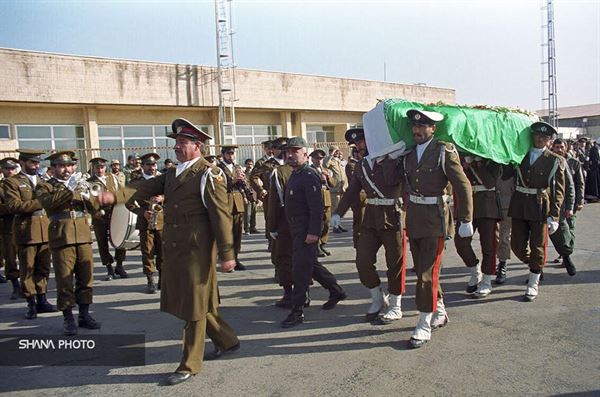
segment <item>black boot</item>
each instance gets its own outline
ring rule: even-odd
[[[575,265],[571,259],[570,256],[564,256],[563,259],[563,264],[567,271],[570,276],[574,276],[576,273],[576,269]]]
[[[113,270],[112,264],[108,264],[107,266],[106,264],[107,271],[107,275],[104,280],[105,281],[110,281],[114,279],[115,275],[114,268]]]
[[[46,294],[37,294],[36,296],[37,300],[36,309],[38,313],[50,313],[55,312],[57,311],[53,305],[48,302],[46,298]]]
[[[320,244],[319,246],[318,244],[317,249],[317,255],[319,258],[326,257],[327,255],[323,250]]]
[[[281,323],[281,327],[284,328],[289,328],[293,327],[302,323],[304,319],[303,311],[303,307],[301,306],[294,306],[291,312],[285,320]]]
[[[499,261],[498,266],[497,264],[496,275],[495,284],[500,285],[504,284],[506,280],[506,273],[507,269],[505,261]]]
[[[284,294],[282,298],[280,300],[276,301],[275,306],[278,307],[287,309],[291,309],[292,305],[291,296],[292,298],[292,287],[290,286],[285,286],[284,289]]]
[[[28,310],[25,316],[27,320],[28,319],[33,319],[37,318],[36,302],[34,297],[29,297],[28,299],[27,297],[28,306]]]
[[[63,327],[63,331],[64,335],[71,336],[75,335],[78,333],[78,329],[74,319],[73,313],[71,308],[62,311],[64,320]]]
[[[320,249],[325,255],[330,256],[331,254],[331,252],[324,248],[325,244],[323,243],[324,244],[320,244]]]
[[[7,279],[3,276],[5,275],[0,274],[0,284],[5,283],[7,283]]]
[[[236,264],[234,268],[234,269],[238,271],[242,271],[246,270],[246,268],[240,261],[236,259]]]
[[[161,290],[161,272],[159,269],[158,275],[159,273],[158,278],[157,289],[160,290]]]
[[[153,274],[148,274],[147,277],[147,284],[146,293],[151,294],[155,294],[157,290],[157,288],[156,284],[154,280]]]
[[[21,288],[18,279],[13,279],[15,280],[11,280],[12,285],[13,289],[12,293],[10,297],[10,300],[16,300],[21,297]]]
[[[333,309],[337,304],[339,302],[348,298],[345,292],[340,285],[335,285],[330,291],[329,299],[323,304],[322,309],[327,310]]]
[[[117,262],[117,264],[115,268],[115,274],[119,276],[120,278],[125,279],[123,278],[128,278],[128,275],[123,266],[122,262]]]
[[[82,328],[93,329],[100,329],[102,325],[90,316],[89,312],[89,304],[80,304],[79,307],[78,325]]]

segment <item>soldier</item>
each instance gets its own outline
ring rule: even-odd
[[[357,250],[360,231],[360,227],[363,218],[366,205],[366,194],[364,190],[361,190],[358,197],[354,200],[350,206],[352,210],[353,247]],[[362,155],[354,143],[350,144],[353,145],[351,153],[351,157],[345,167],[345,171],[348,181],[351,181],[357,165],[359,161],[363,158],[363,154],[367,152],[365,148]],[[347,131],[345,138],[349,143],[351,139]]]
[[[148,200],[141,203],[136,202],[127,204],[128,209],[137,215],[136,227],[139,231],[140,237],[140,249],[142,254],[143,272],[147,278],[147,285],[146,292],[153,295],[160,286],[161,279],[162,259],[163,223],[163,195],[157,195]],[[151,179],[162,174],[157,171],[157,161],[161,157],[157,154],[153,153],[149,153],[141,156],[142,166],[142,173],[132,173],[132,178],[129,184],[135,184],[139,181]],[[154,278],[158,269],[158,286]]]
[[[565,188],[564,161],[557,155],[547,149],[547,144],[556,131],[551,125],[543,122],[536,122],[531,125],[531,131],[533,135],[533,146],[518,167],[505,169],[504,177],[510,177],[516,173],[516,189],[512,197],[509,209],[509,215],[512,219],[511,249],[523,263],[528,263],[530,271],[524,301],[533,301],[538,295],[540,277],[546,258],[547,236],[557,231],[560,214],[560,209],[564,198]]]
[[[322,162],[325,157],[325,152],[320,149],[316,149],[310,154],[311,162],[310,166],[316,170],[320,176],[323,196],[324,210],[324,215],[323,222],[324,220],[323,230],[320,236],[317,248],[318,248],[318,257],[324,257],[332,254],[323,247],[328,242],[329,234],[329,223],[331,219],[331,194],[330,190],[336,183],[335,179],[331,177],[329,171],[322,167]]]
[[[102,326],[89,314],[89,307],[93,299],[93,261],[91,232],[86,217],[86,212],[92,212],[98,209],[98,204],[96,200],[92,200],[89,192],[82,190],[74,184],[69,179],[76,169],[77,159],[72,151],[61,151],[48,156],[55,175],[47,182],[40,182],[36,188],[36,195],[46,211],[51,222],[49,226],[49,244],[52,254],[52,260],[55,273],[58,309],[62,311],[64,319],[63,331],[65,335],[76,335],[78,331],[71,308],[77,303],[79,307],[78,324],[80,328],[98,329]],[[73,276],[75,276],[75,290],[73,286]]]
[[[246,267],[239,261],[238,256],[241,249],[241,244],[243,227],[244,211],[244,203],[245,193],[241,186],[242,183],[245,183],[245,177],[241,166],[235,163],[235,151],[238,147],[234,145],[231,145],[220,148],[223,158],[218,164],[226,177],[229,202],[230,209],[232,214],[233,224],[233,234],[236,265],[234,270],[246,270]]]
[[[254,190],[251,190],[252,194],[252,200],[244,199],[244,234],[248,235],[251,234],[258,234],[259,232],[256,228],[256,210],[257,206],[256,199],[256,194]],[[254,163],[252,159],[249,158],[244,161],[244,172],[246,183],[250,187],[250,176],[254,167]]]
[[[5,180],[15,175],[19,172],[19,164],[17,158],[7,157],[0,160],[0,165],[4,179],[0,181],[0,254],[0,268],[3,264],[5,268],[5,279],[0,275],[4,280],[0,282],[6,283],[6,279],[11,282],[13,290],[10,299],[15,300],[20,297],[19,270],[16,259],[17,253],[17,249],[14,239],[12,230],[14,215],[9,212],[6,199],[4,193],[3,185]]]
[[[292,167],[293,171],[285,188],[284,206],[286,218],[289,224],[292,240],[292,271],[294,284],[291,299],[292,311],[281,325],[285,329],[302,323],[304,318],[303,309],[308,297],[308,290],[312,277],[330,292],[329,298],[322,308],[326,310],[333,309],[339,301],[346,299],[346,295],[334,276],[322,265],[317,261],[317,243],[322,230],[323,206],[320,177],[314,169],[309,166],[305,140],[300,137],[293,137],[288,140],[287,147],[287,164]]]
[[[406,215],[406,227],[417,276],[416,295],[417,308],[420,313],[418,322],[409,342],[411,348],[420,348],[431,339],[431,331],[446,324],[448,320],[439,279],[443,252],[446,239],[453,234],[452,218],[448,204],[448,198],[445,194],[448,184],[451,184],[456,198],[455,205],[457,220],[460,224],[458,231],[459,236],[465,238],[473,235],[472,214],[472,192],[471,187],[460,163],[458,153],[453,145],[439,141],[434,136],[437,123],[444,118],[440,113],[411,109],[406,113],[412,125],[412,132],[417,146],[403,158],[404,188],[408,196]]]
[[[332,213],[335,213],[339,202],[348,185],[348,181],[345,174],[344,168],[341,162],[341,152],[338,146],[331,146],[329,149],[329,156],[324,159],[323,166],[331,172],[331,176],[337,183],[330,189],[331,195],[331,205]],[[340,225],[333,226],[333,232],[336,233],[346,232],[346,230]]]
[[[140,172],[141,168],[141,160],[138,154],[136,153],[128,156],[126,166],[123,172],[125,174],[126,180],[126,184],[128,184],[131,178],[131,172],[136,171]]]
[[[493,161],[476,156],[467,155],[462,158],[463,169],[471,185],[473,193],[473,229],[479,231],[482,259],[481,264],[472,247],[472,236],[462,237],[456,232],[454,241],[457,252],[471,272],[471,276],[466,289],[466,293],[475,293],[474,297],[483,298],[492,292],[491,281],[496,272],[496,243],[497,223],[503,217],[496,188],[496,182],[502,171],[501,166]]]
[[[497,190],[502,213],[502,218],[499,222],[499,225],[497,237],[497,250],[498,264],[496,270],[496,275],[495,284],[500,285],[505,283],[507,275],[507,262],[511,257],[510,239],[511,231],[511,225],[512,221],[508,215],[508,211],[511,198],[515,188],[514,177],[511,177],[505,180],[501,175],[497,178],[496,185],[496,192]]]
[[[396,204],[401,193],[398,174],[395,161],[387,159],[381,163],[371,162],[368,158],[364,158],[356,165],[353,177],[336,210],[332,216],[332,225],[339,225],[342,217],[348,209],[360,196],[360,191],[365,190],[367,198],[356,253],[356,265],[361,283],[368,288],[371,294],[372,302],[365,316],[367,323],[376,320],[384,308],[389,305],[388,309],[381,315],[381,322],[388,323],[402,318],[401,299],[405,289],[405,274],[404,247],[401,226],[400,211]],[[377,253],[382,244],[385,248],[389,297],[384,292],[375,266],[377,259]],[[367,157],[368,151],[363,128],[347,130],[346,137]]]
[[[572,191],[572,195],[566,194],[565,199],[561,208],[558,231],[550,236],[555,248],[562,258],[562,264],[566,269],[570,276],[576,275],[576,268],[571,258],[575,242],[575,233],[576,213],[582,210],[584,199],[584,181],[581,164],[578,160],[567,153],[565,144],[563,140],[559,138],[554,140],[552,150],[556,154],[565,158],[566,192]],[[567,197],[570,199],[568,203]]]
[[[17,247],[19,262],[21,286],[22,293],[28,303],[27,319],[35,319],[38,313],[56,312],[56,310],[46,299],[47,287],[50,269],[50,251],[48,247],[48,219],[35,193],[35,188],[42,180],[37,173],[43,152],[29,149],[19,149],[19,159],[21,172],[9,178],[4,181],[4,191],[8,212],[14,214],[13,234]]]
[[[115,253],[114,257],[110,254],[109,247],[110,214],[113,208],[109,208],[105,210],[95,212],[92,219],[93,227],[100,256],[103,265],[107,270],[107,275],[104,280],[107,281],[113,280],[117,274],[121,279],[129,277],[123,266],[123,262],[126,257],[126,249],[115,249]],[[92,176],[87,182],[100,184],[104,190],[107,190],[113,193],[121,189],[116,176],[106,173],[106,166],[107,160],[103,158],[98,157],[90,160],[92,167]],[[116,265],[114,269],[112,265],[116,259]],[[131,172],[129,177],[131,178]]]
[[[250,175],[250,185],[257,194],[257,198],[263,203],[263,213],[266,226],[268,222],[268,215],[269,211],[268,206],[268,200],[269,184],[271,172],[275,166],[281,164],[278,160],[273,160],[275,151],[277,151],[277,155],[280,155],[281,151],[275,148],[275,140],[270,140],[262,142],[264,154],[256,163]],[[265,238],[269,241],[268,251],[272,253],[272,240],[267,229],[265,232]]]
[[[125,187],[126,181],[126,177],[123,171],[122,172],[120,161],[117,159],[115,159],[111,161],[111,173],[117,178],[118,184],[120,188]]]
[[[141,202],[157,195],[165,195],[164,215],[165,214],[161,300],[161,309],[185,321],[183,341],[183,356],[177,371],[168,377],[167,383],[172,385],[187,381],[202,368],[205,335],[209,336],[216,346],[216,350],[205,358],[216,359],[239,349],[240,343],[233,330],[218,313],[218,296],[216,272],[217,253],[220,259],[222,271],[229,271],[235,267],[235,253],[231,231],[232,227],[232,217],[228,202],[226,181],[221,170],[202,159],[202,150],[205,142],[211,137],[184,119],[176,119],[172,124],[173,132],[167,136],[176,139],[174,149],[180,165],[159,176],[136,184],[117,192],[119,203],[132,199]],[[107,191],[98,197],[103,205],[111,205],[116,197]]]

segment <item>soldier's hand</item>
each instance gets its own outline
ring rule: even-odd
[[[463,238],[469,237],[473,236],[474,232],[474,230],[472,222],[463,222],[461,221],[458,232],[459,236]]]
[[[259,197],[262,201],[263,200],[267,197],[268,193],[268,191],[266,190],[262,190],[260,193]]]
[[[554,221],[555,220],[551,217],[548,217],[547,219],[548,229],[548,233],[551,235],[557,231],[559,227],[559,226],[558,222]]]
[[[319,238],[319,236],[311,234],[307,234],[305,241],[306,244],[313,244],[317,242]]]
[[[102,191],[97,197],[98,201],[101,206],[105,206],[112,205],[115,201],[115,197],[113,193],[108,191]]]
[[[222,261],[220,264],[220,271],[223,272],[229,272],[234,269],[236,265],[236,261],[234,260],[231,260],[227,261]]]
[[[150,220],[152,216],[152,211],[147,211],[149,210],[143,212],[145,213],[143,214],[145,219],[149,221],[150,221]]]
[[[581,211],[583,209],[583,205],[577,205],[575,208],[577,212]]]
[[[566,210],[565,213],[565,218],[568,219],[572,218],[573,214],[573,211],[571,210]]]
[[[277,239],[278,233],[276,232],[269,232],[270,237],[274,240]]]

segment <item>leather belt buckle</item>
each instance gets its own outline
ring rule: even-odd
[[[72,210],[70,212],[69,210],[69,215],[71,219],[76,219],[77,216],[76,211]]]

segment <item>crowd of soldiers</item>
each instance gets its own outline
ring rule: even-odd
[[[274,305],[291,311],[280,325],[285,328],[297,326],[304,321],[304,309],[311,304],[309,288],[313,279],[330,292],[322,308],[329,311],[348,296],[333,274],[317,260],[328,255],[329,232],[344,233],[340,219],[352,208],[352,231],[359,279],[372,296],[364,321],[385,325],[403,318],[401,301],[405,291],[407,248],[411,250],[416,276],[416,304],[420,315],[408,345],[418,349],[431,339],[432,331],[449,323],[440,282],[442,257],[447,241],[453,239],[457,252],[470,272],[465,291],[480,299],[492,294],[492,284],[504,284],[511,252],[530,267],[524,299],[531,302],[538,297],[550,237],[569,275],[577,274],[572,258],[575,235],[575,220],[592,188],[590,178],[598,178],[598,148],[594,145],[586,151],[554,136],[557,130],[542,121],[531,125],[533,146],[519,166],[504,166],[487,159],[458,152],[454,145],[435,139],[436,124],[444,119],[440,113],[412,109],[407,113],[417,147],[405,153],[395,152],[379,158],[370,157],[363,128],[352,128],[345,133],[352,152],[345,166],[338,146],[330,146],[328,155],[320,148],[309,152],[307,142],[301,137],[282,137],[263,143],[264,156],[254,163],[249,158],[243,166],[236,163],[236,145],[223,146],[218,157],[205,154],[205,143],[210,137],[185,119],[175,119],[170,137],[176,140],[175,151],[179,164],[168,163],[159,173],[157,153],[129,157],[124,170],[117,160],[110,161],[99,157],[92,159],[89,179],[75,179],[77,159],[74,152],[64,151],[49,155],[50,166],[43,178],[38,175],[42,152],[22,148],[18,158],[4,158],[0,163],[4,177],[0,191],[2,254],[6,277],[13,285],[12,299],[26,298],[28,319],[57,310],[46,299],[51,260],[55,271],[58,309],[63,313],[65,335],[75,335],[78,327],[96,329],[102,326],[88,313],[92,298],[93,267],[91,221],[103,266],[107,269],[106,281],[129,277],[123,265],[127,250],[117,245],[114,256],[109,253],[109,223],[113,205],[122,204],[136,215],[148,294],[161,290],[161,309],[186,321],[183,340],[184,352],[181,364],[167,382],[180,384],[201,369],[205,334],[216,344],[212,359],[237,350],[240,345],[235,333],[217,313],[216,264],[219,260],[223,272],[246,269],[239,259],[243,234],[256,233],[256,202],[262,203],[265,220],[265,236],[282,296]],[[377,251],[384,246],[388,288],[384,288],[376,267]],[[478,258],[471,244],[474,232],[479,231],[482,256]],[[77,325],[71,308],[79,308]]]

